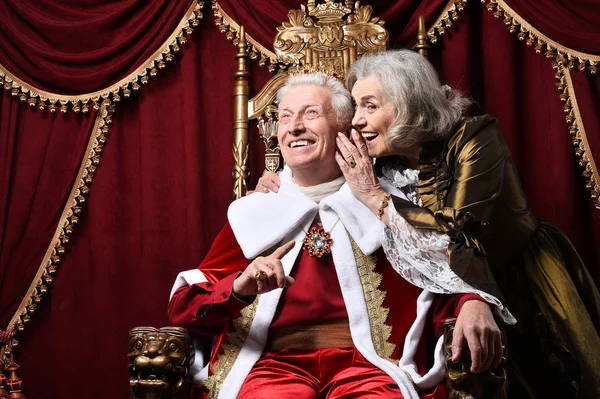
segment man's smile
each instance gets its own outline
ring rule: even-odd
[[[288,143],[288,147],[293,149],[294,148],[311,146],[311,145],[315,144],[315,141],[306,139],[297,139],[299,140],[295,140]]]

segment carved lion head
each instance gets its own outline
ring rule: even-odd
[[[163,392],[173,394],[178,392],[187,376],[189,367],[193,362],[193,348],[190,337],[185,329],[176,327],[165,327],[158,329],[150,327],[137,327],[130,331],[128,359],[129,357],[130,385],[134,394],[138,396],[152,392],[159,395]]]

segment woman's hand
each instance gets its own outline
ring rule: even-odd
[[[459,313],[453,334],[452,349],[452,361],[455,362],[461,359],[464,341],[466,340],[471,354],[472,361],[471,372],[476,373],[481,373],[486,371],[491,368],[496,368],[500,363],[502,359],[502,347],[501,332],[495,321],[489,305],[485,302],[477,300],[471,300],[464,303]]]
[[[339,132],[336,142],[338,149],[335,155],[336,160],[346,179],[355,197],[370,208],[373,212],[377,214],[381,206],[381,202],[386,194],[382,188],[376,176],[372,159],[368,154],[367,146],[362,136],[353,128],[351,134],[352,141]]]
[[[239,297],[247,297],[269,292],[277,288],[282,288],[290,286],[294,283],[294,279],[289,276],[285,276],[281,260],[295,245],[295,241],[290,241],[275,250],[271,255],[264,257],[258,257],[252,261],[242,274],[235,279],[233,285],[233,293]]]
[[[248,194],[255,192],[259,192],[268,193],[269,191],[277,193],[280,186],[280,179],[278,174],[265,170],[265,171],[259,180],[256,187],[254,191],[249,191]]]

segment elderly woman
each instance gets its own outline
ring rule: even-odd
[[[507,328],[509,355],[508,369],[511,398],[556,397],[600,398],[600,296],[578,255],[566,237],[554,226],[533,216],[529,210],[509,150],[498,129],[497,120],[487,115],[469,118],[462,115],[469,101],[448,87],[441,85],[434,69],[425,58],[411,51],[401,50],[364,56],[352,66],[346,83],[356,104],[351,140],[340,133],[336,158],[355,196],[387,224],[384,252],[395,269],[410,282],[436,292],[454,292],[464,286],[475,288],[484,298],[489,294],[500,297],[497,286],[504,295],[506,305],[519,322]],[[407,199],[392,196],[385,192],[376,174],[402,191]],[[269,175],[262,178],[257,189],[275,189],[277,176]],[[429,235],[413,234],[417,231],[430,231]],[[371,158],[377,158],[375,168]]]

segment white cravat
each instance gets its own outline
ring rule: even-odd
[[[293,181],[294,185],[307,197],[318,204],[322,200],[332,194],[338,192],[341,187],[345,182],[345,178],[342,174],[341,176],[332,181],[320,184],[314,186],[306,187],[299,186],[295,181]]]

